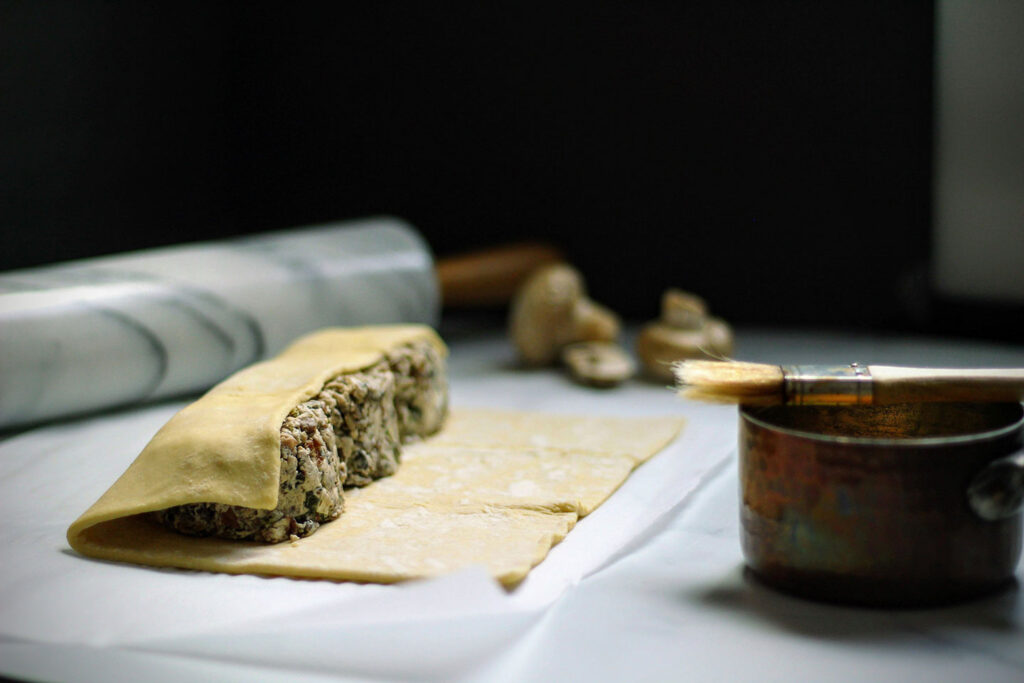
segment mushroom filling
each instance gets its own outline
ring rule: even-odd
[[[273,543],[313,533],[323,523],[337,518],[344,510],[343,486],[362,486],[395,472],[400,460],[402,443],[428,436],[440,428],[447,413],[447,382],[443,356],[429,342],[421,342],[397,347],[378,363],[360,372],[341,374],[328,381],[316,396],[297,405],[285,419],[280,432],[280,484],[277,505],[272,511],[218,503],[196,503],[176,506],[152,513],[156,520],[178,532],[191,535],[255,540]]]

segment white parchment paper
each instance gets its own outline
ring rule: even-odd
[[[581,414],[638,415],[683,414],[689,422],[681,437],[643,466],[602,506],[582,520],[514,592],[505,591],[478,568],[430,581],[385,586],[154,569],[85,559],[69,549],[64,536],[67,526],[119,476],[154,433],[183,403],[163,404],[22,432],[0,442],[0,548],[0,650],[19,672],[43,652],[55,652],[90,663],[76,680],[104,680],[101,675],[129,665],[182,675],[181,661],[224,674],[224,667],[286,669],[296,675],[366,678],[450,680],[470,674],[520,639],[553,603],[590,575],[643,544],[729,456],[735,445],[734,408],[688,404],[679,400],[665,387],[635,382],[612,391],[584,390],[554,371],[513,372],[512,357],[503,339],[452,344],[452,403],[457,407],[491,407]]]

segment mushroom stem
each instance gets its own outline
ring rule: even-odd
[[[571,342],[586,341],[613,341],[617,338],[621,326],[618,316],[608,308],[589,299],[583,298],[577,301],[572,311]]]

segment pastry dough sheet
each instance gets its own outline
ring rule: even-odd
[[[634,468],[667,445],[683,427],[682,417],[606,418],[485,410],[464,410],[453,413],[448,425],[434,438],[406,447],[398,473],[361,489],[346,490],[345,513],[307,538],[273,545],[215,538],[197,538],[180,535],[128,510],[107,520],[72,528],[69,539],[76,550],[92,557],[162,567],[384,583],[431,577],[482,564],[495,579],[507,586],[517,585],[572,528],[578,519],[593,511],[624,482]]]

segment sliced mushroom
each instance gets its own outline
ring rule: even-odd
[[[622,347],[612,342],[592,341],[590,342],[579,342],[566,346],[562,351],[562,360],[573,379],[585,385],[603,388],[614,387],[633,376],[637,367],[632,357]]]

